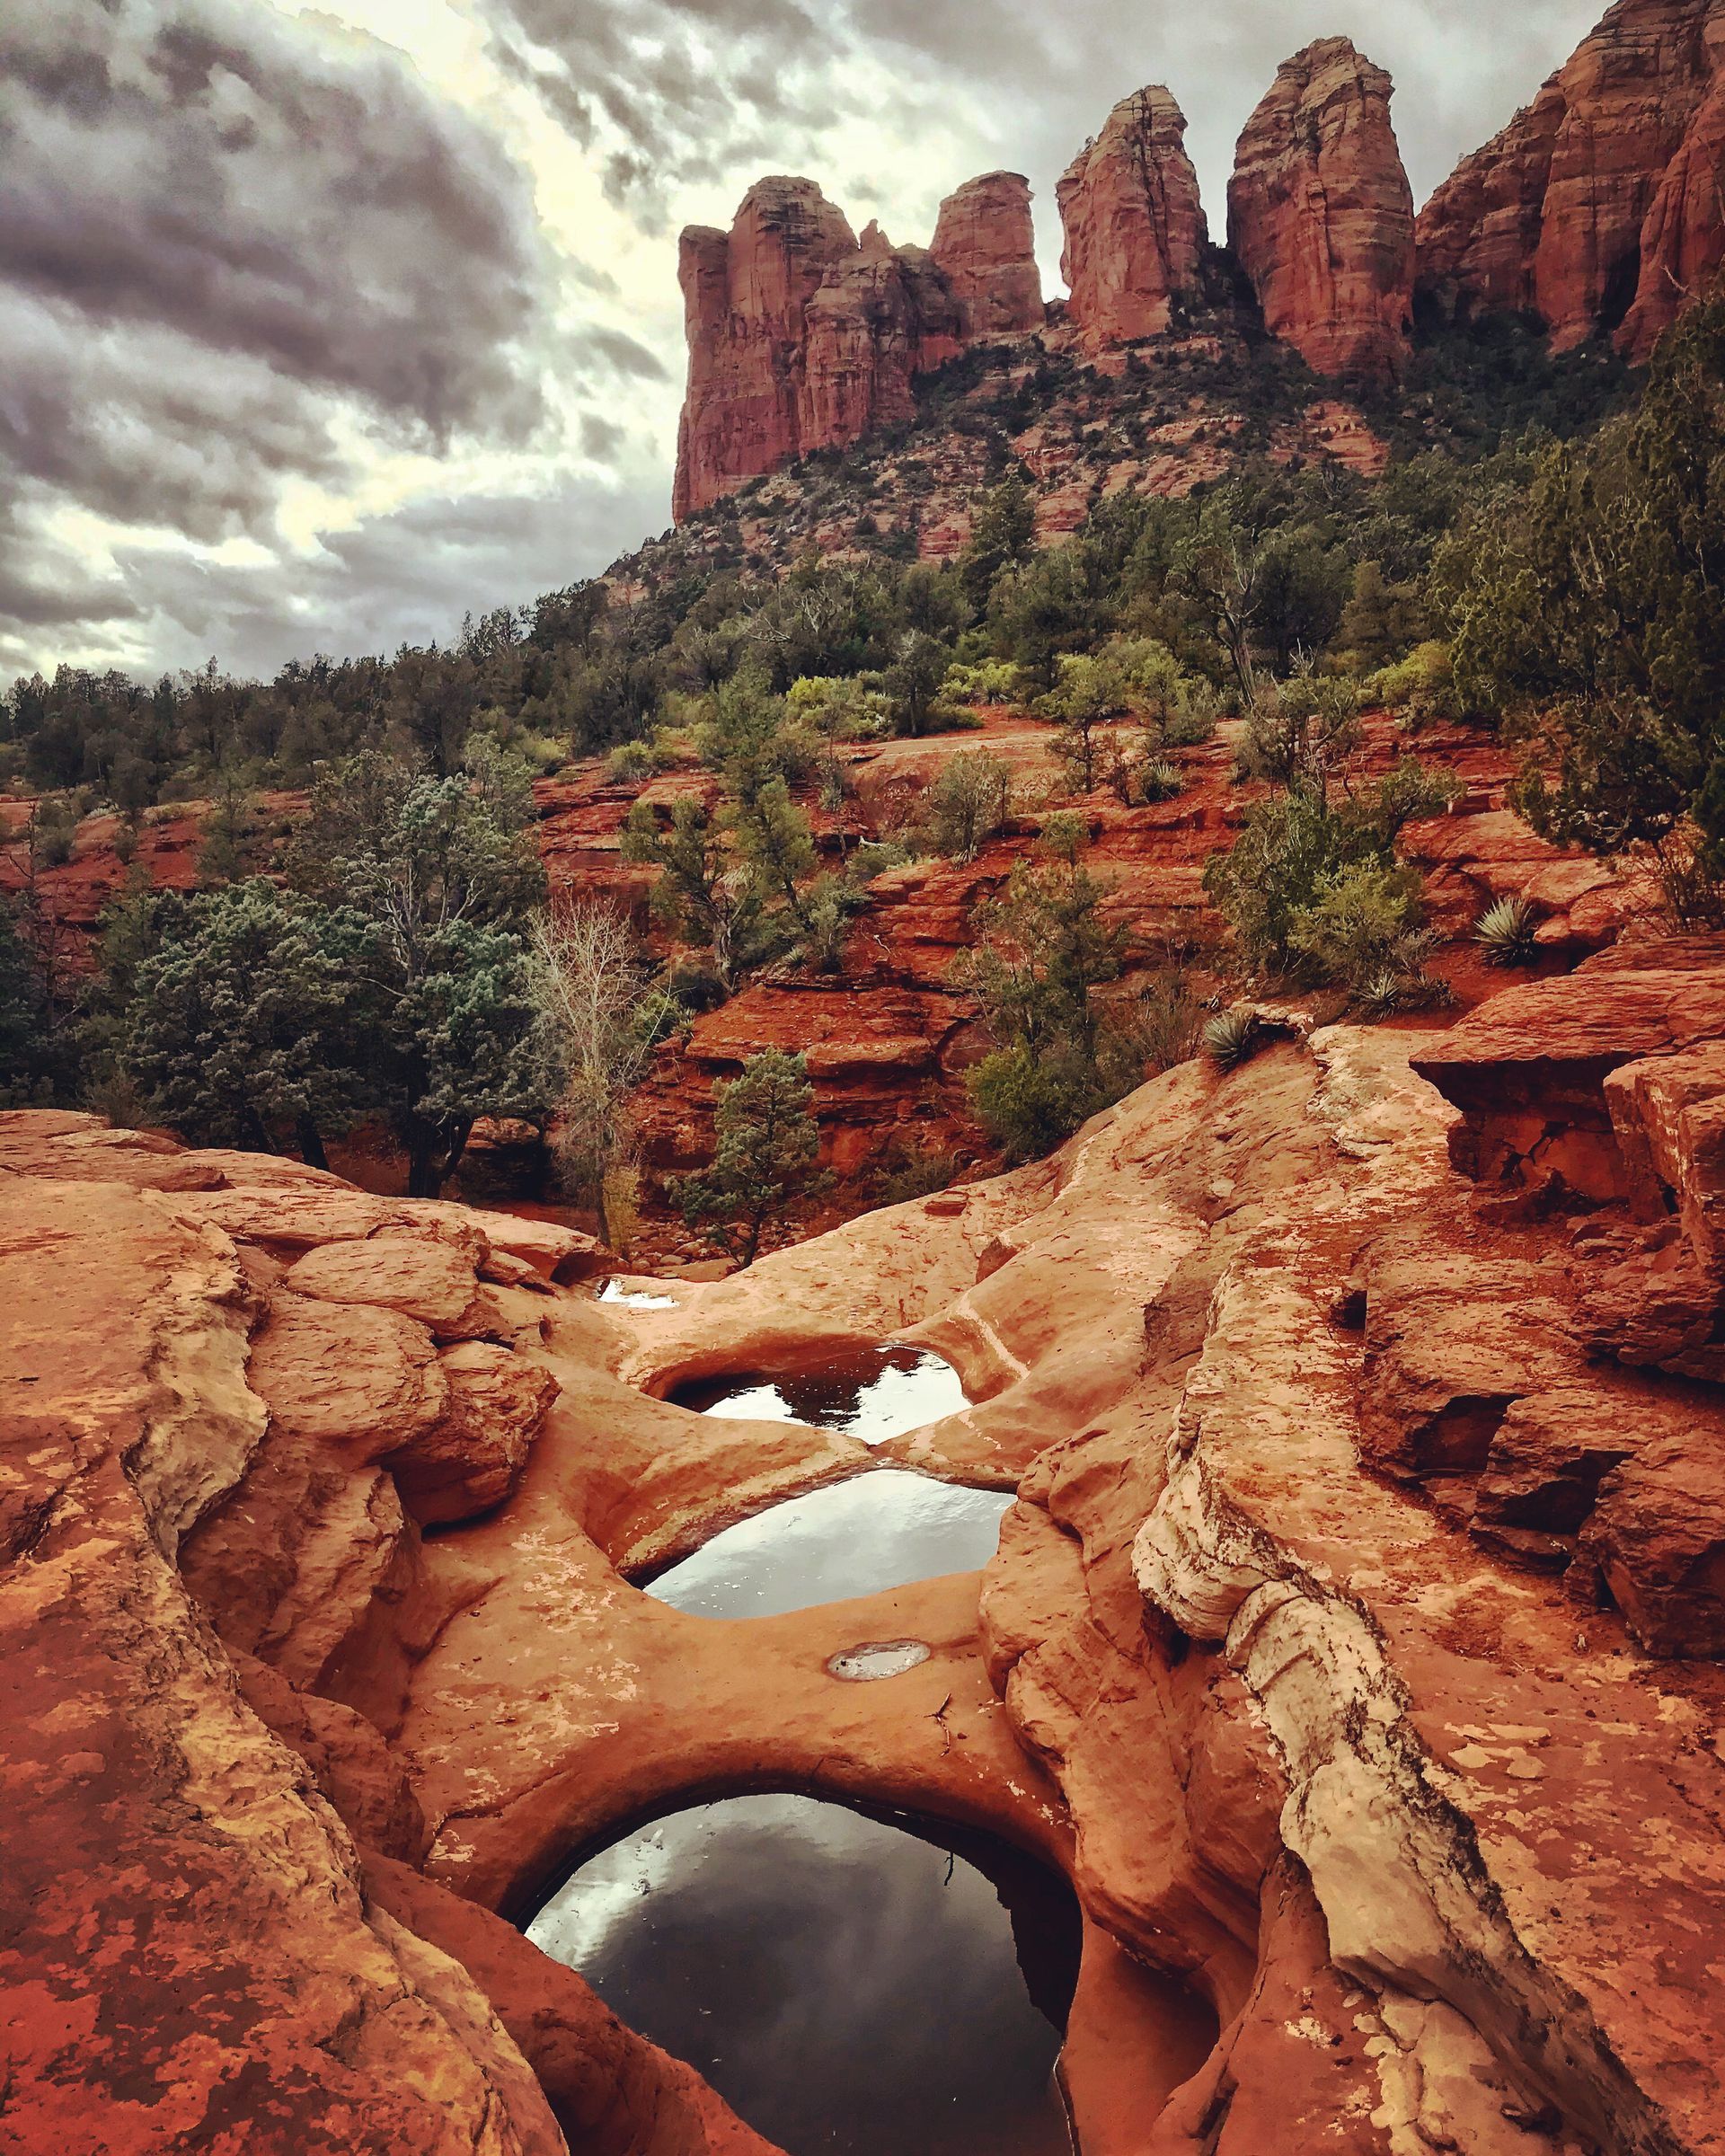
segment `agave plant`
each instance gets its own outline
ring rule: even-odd
[[[1524,898],[1507,897],[1498,900],[1478,919],[1473,934],[1488,963],[1505,968],[1529,965],[1536,955],[1535,931],[1538,923],[1534,909]]]
[[[1179,767],[1167,758],[1156,757],[1146,762],[1140,774],[1140,787],[1144,802],[1153,805],[1175,799],[1183,791],[1183,778]]]
[[[1225,1072],[1235,1069],[1249,1058],[1257,1039],[1259,1022],[1256,1012],[1249,1006],[1239,1006],[1213,1015],[1204,1025],[1203,1037],[1206,1051],[1220,1069]]]

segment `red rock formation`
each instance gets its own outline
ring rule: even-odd
[[[1393,377],[1405,352],[1414,286],[1413,202],[1390,117],[1391,78],[1343,38],[1314,42],[1286,63],[1241,136],[1229,194],[1229,243],[1256,291],[1269,331],[1296,347],[1318,373]]]
[[[1635,299],[1622,331],[1620,341],[1632,360],[1642,362],[1691,300],[1709,288],[1725,259],[1725,68],[1719,64],[1725,43],[1725,19],[1710,34],[1710,55],[1714,69],[1712,84],[1662,179],[1641,230],[1639,279]]]
[[[691,227],[683,234],[679,263],[690,359],[689,383],[680,432],[674,510],[679,517],[716,499],[739,483],[794,457],[800,451],[798,409],[806,334],[805,313],[830,266],[854,258],[858,246],[847,220],[811,181],[770,177],[747,193],[729,235],[711,228]]]
[[[798,453],[823,446],[849,445],[874,429],[914,416],[916,376],[947,363],[964,348],[962,311],[931,257],[919,248],[895,249],[874,223],[865,230],[856,258],[834,270],[810,301],[804,314],[805,340],[797,410]]]
[[[1116,105],[1100,134],[1069,166],[1057,185],[1057,198],[1066,241],[1061,267],[1070,289],[1068,315],[1090,351],[1162,335],[1169,329],[1176,302],[1194,293],[1208,234],[1195,170],[1184,148],[1186,119],[1167,88],[1151,85]]]
[[[944,276],[961,311],[966,341],[1026,333],[1041,326],[1046,314],[1037,264],[1030,187],[1023,176],[999,171],[969,181],[942,204],[929,255]]]
[[[1725,256],[1725,217],[1718,180],[1725,114],[1714,88],[1725,44],[1725,8],[1719,0],[1619,0],[1568,63],[1496,139],[1464,163],[1428,204],[1418,223],[1420,292],[1440,313],[1458,318],[1494,310],[1531,311],[1544,318],[1556,349],[1572,349],[1600,331],[1617,331],[1632,356],[1641,359]]]
[[[692,226],[682,236],[680,265],[691,367],[680,431],[674,513],[680,520],[756,477],[819,447],[848,445],[872,429],[912,416],[915,378],[951,360],[971,343],[1033,328],[1043,317],[1025,181],[1001,172],[973,181],[942,206],[934,251],[893,247],[875,224],[857,242],[843,215],[810,181],[774,177],[757,183],[746,197],[730,234]]]

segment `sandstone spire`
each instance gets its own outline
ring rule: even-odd
[[[680,430],[674,512],[678,517],[709,504],[749,478],[771,470],[799,453],[798,402],[801,384],[806,310],[831,265],[855,257],[859,246],[847,220],[812,181],[775,176],[758,181],[746,195],[730,233],[694,226],[683,234],[679,262],[690,360],[688,387]]]
[[[1185,117],[1167,89],[1153,85],[1117,104],[1097,138],[1073,162],[1058,183],[1057,198],[1066,240],[1062,269],[1070,289],[1069,314],[1090,350],[1162,335],[1170,328],[1175,301],[1195,291],[1208,234],[1196,172],[1184,147]]]
[[[942,203],[930,255],[946,278],[963,313],[967,341],[1025,333],[1041,326],[1045,317],[1040,276],[1036,263],[1031,189],[1022,175],[998,171],[970,181]]]
[[[1414,264],[1412,198],[1390,118],[1391,78],[1343,38],[1316,41],[1285,64],[1241,137],[1229,195],[1230,243],[1258,296],[1268,331],[1293,345],[1320,374],[1393,375],[1404,355],[1411,317]]]

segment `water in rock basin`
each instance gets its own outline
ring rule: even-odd
[[[853,1350],[802,1363],[778,1373],[735,1373],[685,1381],[669,1392],[671,1401],[701,1413],[753,1419],[798,1422],[842,1432],[876,1445],[953,1414],[969,1404],[956,1371],[939,1356],[901,1345]]]
[[[796,1797],[746,1797],[677,1813],[632,1833],[578,1869],[528,1926],[530,1939],[587,1978],[625,2021],[699,2070],[752,2125],[794,2156],[1068,2156],[1070,2143],[1052,2073],[1077,1973],[1077,1909],[1063,1882],[1010,1849],[962,1837],[938,1841],[830,1803]]]
[[[1014,1500],[1010,1493],[983,1491],[948,1484],[907,1470],[880,1469],[791,1499],[721,1532],[647,1587],[648,1594],[680,1610],[712,1618],[762,1617],[881,1591],[917,1580],[979,1568],[995,1555],[1002,1517]]]

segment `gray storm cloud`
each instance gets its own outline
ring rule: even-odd
[[[397,0],[402,49],[260,0],[18,0],[0,10],[0,669],[105,650],[146,666],[207,656],[266,668],[306,649],[348,650],[447,632],[464,613],[555,588],[598,569],[664,520],[679,349],[671,231],[686,216],[721,222],[761,172],[811,170],[857,218],[879,210],[899,237],[926,238],[938,194],[1002,163],[1032,175],[1050,289],[1059,250],[1053,181],[1120,95],[1166,80],[1186,110],[1214,224],[1238,130],[1286,55],[1317,34],[1349,33],[1398,77],[1397,128],[1420,195],[1505,120],[1592,25],[1600,0],[1527,0],[1508,18],[1439,0],[1217,0],[1210,8],[1001,0],[459,0],[512,95],[536,105],[585,166],[617,222],[602,241],[544,230],[519,133],[500,104],[441,95],[412,64],[416,31],[445,0]],[[469,475],[420,508],[364,517],[318,548],[282,538],[281,508],[295,486],[358,498],[375,459],[447,448]],[[268,561],[213,561],[194,552],[243,535]],[[81,516],[107,529],[107,549],[80,545]],[[642,464],[643,413],[659,442],[657,470]]]

